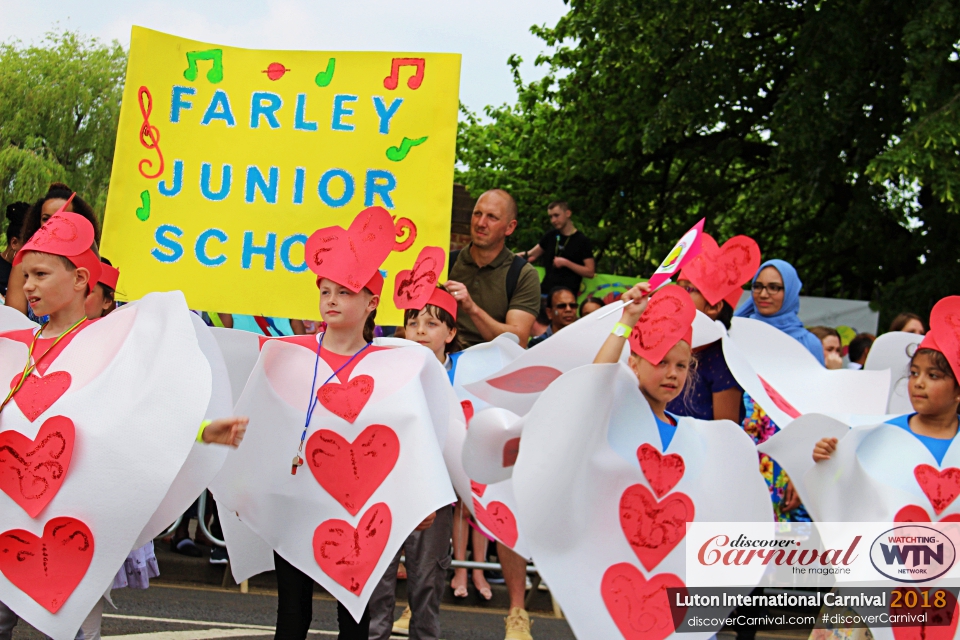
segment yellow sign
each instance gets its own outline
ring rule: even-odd
[[[318,293],[303,256],[305,239],[318,228],[336,225],[346,228],[359,211],[374,205],[388,209],[397,225],[397,245],[381,269],[387,279],[377,320],[382,324],[402,324],[402,313],[392,305],[392,283],[398,271],[410,268],[423,246],[449,247],[460,62],[459,54],[273,51],[240,49],[192,41],[134,26],[103,233],[102,253],[121,269],[120,293],[133,300],[153,291],[183,290],[192,309],[318,320]]]

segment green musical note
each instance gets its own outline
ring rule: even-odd
[[[413,140],[404,136],[399,147],[389,147],[386,151],[386,155],[387,159],[396,162],[404,160],[412,147],[417,146],[425,142],[428,138],[426,136]]]
[[[328,86],[331,82],[334,76],[336,60],[335,58],[330,58],[327,64],[326,70],[317,74],[315,80],[317,86],[323,88]]]
[[[136,211],[137,218],[142,221],[147,221],[151,212],[151,199],[149,190],[143,190],[140,195],[142,206],[137,208]]]
[[[187,69],[183,73],[183,77],[191,82],[196,80],[198,76],[198,61],[212,61],[212,66],[206,75],[209,82],[214,83],[219,83],[223,78],[222,49],[209,49],[211,50],[188,52],[186,53],[188,65]]]

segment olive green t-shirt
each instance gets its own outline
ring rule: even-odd
[[[466,287],[475,303],[497,322],[504,323],[509,310],[522,310],[536,317],[540,309],[540,288],[539,277],[534,267],[528,263],[522,267],[512,299],[507,300],[506,279],[515,254],[505,248],[501,252],[490,264],[480,267],[474,261],[468,244],[459,254],[456,262],[449,271],[449,279],[463,283]],[[464,312],[459,312],[457,322],[460,341],[465,348],[485,342],[469,315]]]

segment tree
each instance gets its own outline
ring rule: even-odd
[[[461,126],[458,179],[475,192],[498,184],[514,190],[531,229],[517,239],[520,246],[533,243],[546,221],[543,203],[558,197],[572,202],[580,225],[597,243],[602,271],[648,275],[677,238],[701,216],[720,239],[742,232],[757,238],[765,257],[793,261],[805,282],[804,294],[882,299],[884,316],[898,313],[904,286],[933,264],[954,264],[912,307],[926,313],[939,296],[960,291],[955,252],[942,238],[957,236],[960,226],[937,196],[957,192],[940,187],[931,173],[902,171],[903,159],[915,156],[918,126],[950,131],[960,79],[956,56],[960,5],[942,0],[782,0],[735,3],[687,0],[657,3],[628,0],[570,0],[570,10],[553,28],[533,28],[552,50],[537,61],[550,70],[543,80],[524,84],[517,71],[518,59],[511,60],[518,92],[517,104],[487,109],[489,124],[467,116]],[[960,167],[955,141],[941,135],[942,154]],[[922,240],[933,224],[938,226],[936,242]],[[943,173],[960,180],[955,166],[944,162]]]
[[[62,181],[78,191],[102,216],[111,170],[127,55],[118,43],[104,44],[93,38],[85,38],[74,32],[48,33],[41,46],[24,46],[18,42],[0,44],[0,208],[16,200],[32,202],[44,194],[52,181]]]

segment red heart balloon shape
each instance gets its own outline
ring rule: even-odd
[[[418,256],[412,270],[401,270],[396,276],[394,298],[395,306],[399,309],[422,309],[428,302],[442,276],[445,263],[445,254],[442,248],[429,246],[423,248]]]
[[[318,400],[326,409],[351,423],[355,421],[369,400],[375,387],[374,378],[368,375],[360,375],[353,378],[346,384],[335,384],[327,383],[318,389],[317,394]]]
[[[487,485],[478,483],[472,480],[470,481],[471,487],[471,492],[482,498],[485,492]]]
[[[700,254],[684,267],[681,277],[689,280],[700,292],[711,306],[725,299],[735,308],[741,295],[743,284],[751,280],[761,264],[761,253],[758,244],[751,238],[741,235],[732,237],[720,247],[712,237],[704,233],[702,237],[702,248]]]
[[[561,376],[563,372],[551,367],[541,366],[532,366],[523,368],[508,374],[488,380],[487,384],[497,389],[519,394],[538,393],[543,391],[555,380]]]
[[[393,249],[395,241],[395,227],[390,215],[383,207],[373,206],[361,211],[346,230],[337,226],[322,228],[313,233],[308,239],[305,246],[305,259],[308,266],[318,277],[327,278],[356,292],[364,288]]]
[[[696,308],[687,292],[677,285],[667,285],[652,295],[647,306],[630,335],[629,340],[632,352],[655,364],[659,364],[668,351],[681,340],[689,337],[696,312]]]
[[[40,416],[68,390],[71,384],[71,375],[65,371],[56,371],[43,376],[29,375],[13,398],[23,414],[32,422]],[[10,388],[14,388],[20,380],[21,374],[17,374],[11,381]]]
[[[519,453],[521,437],[510,438],[504,445],[502,453],[502,467],[507,468],[515,465]]]
[[[356,515],[393,469],[399,456],[400,443],[395,431],[384,425],[370,425],[351,443],[332,430],[318,430],[307,440],[306,453],[307,463],[317,482],[352,515]]]
[[[0,432],[0,489],[24,509],[31,518],[36,518],[58,492],[64,480],[71,461],[75,438],[74,422],[63,416],[54,416],[43,423],[35,439],[31,440],[20,433],[12,430]]]
[[[76,518],[59,517],[46,522],[42,539],[24,530],[11,530],[0,534],[0,570],[12,583],[51,613],[56,613],[66,602],[86,573],[94,554],[94,538],[88,527]]]
[[[677,454],[662,455],[657,449],[648,443],[644,443],[638,448],[637,455],[642,471],[656,494],[657,498],[661,498],[676,486],[685,473],[685,464],[682,457]]]
[[[930,330],[922,343],[921,347],[929,346],[942,352],[955,372],[960,371],[960,296],[948,296],[937,302],[931,311],[930,318]],[[927,344],[931,339],[935,344]]]
[[[676,626],[669,602],[668,588],[680,589],[682,597],[686,595],[685,583],[675,574],[658,574],[647,580],[637,568],[627,563],[618,563],[608,568],[604,573],[601,584],[601,595],[608,611],[625,640],[662,640],[674,633]],[[681,621],[687,607],[677,607],[677,615]]]
[[[343,587],[358,596],[378,563],[388,541],[392,524],[392,517],[389,507],[384,503],[376,503],[361,518],[356,529],[344,520],[334,519],[325,521],[318,526],[313,537],[314,556],[321,569]]]
[[[951,640],[955,638],[958,625],[957,600],[948,589],[925,588],[918,591],[929,593],[925,596],[921,593],[917,593],[918,589],[907,587],[900,587],[894,590],[904,593],[898,598],[902,606],[895,609],[891,607],[889,610],[891,614],[912,614],[916,616],[926,613],[927,617],[926,622],[900,622],[891,624],[894,637],[898,640]],[[937,591],[942,591],[946,605],[942,607],[928,606],[924,608],[923,603],[933,604]],[[913,591],[916,598],[916,605],[910,609],[905,603],[907,599],[906,595],[908,591]],[[896,597],[891,593],[891,599]]]
[[[620,521],[623,532],[638,558],[648,571],[653,570],[680,542],[685,536],[686,523],[694,521],[694,504],[688,496],[680,492],[671,494],[658,503],[648,489],[642,485],[636,484],[627,488],[621,496],[620,505]]]
[[[511,510],[503,502],[491,501],[485,508],[479,501],[473,498],[474,514],[477,520],[482,524],[502,542],[511,548],[515,547],[518,537],[518,531],[515,517]]]
[[[914,474],[919,485],[930,502],[937,516],[943,512],[960,494],[960,468],[949,468],[939,471],[930,465],[922,464],[915,467]]]

